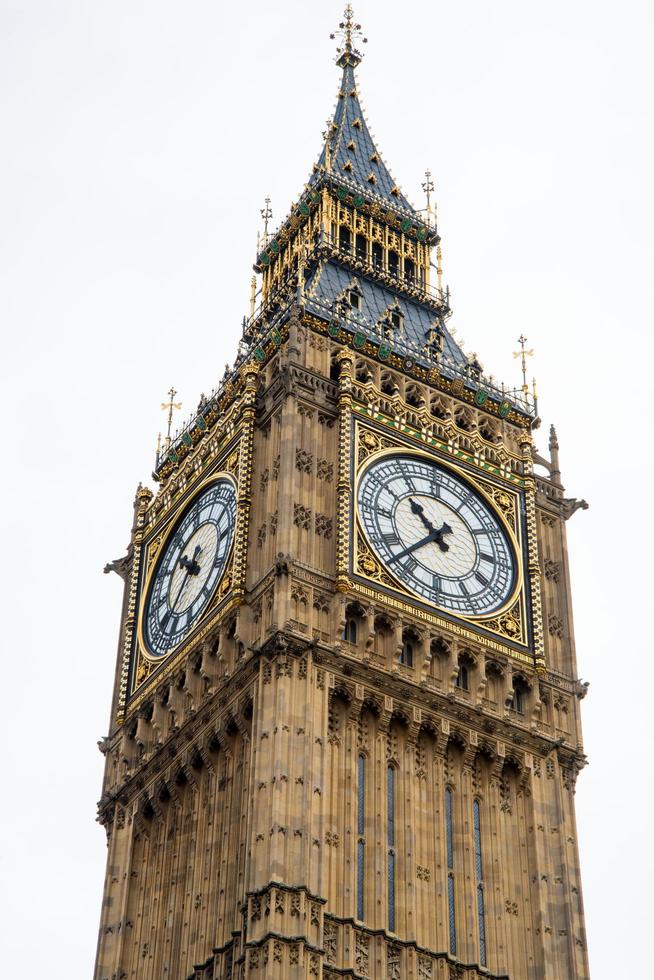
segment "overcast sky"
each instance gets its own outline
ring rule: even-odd
[[[3,684],[0,735],[3,752],[0,848],[0,973],[58,980],[91,977],[106,855],[104,831],[94,823],[103,765],[95,742],[106,734],[120,613],[121,581],[101,568],[126,550],[135,485],[149,480],[166,391],[173,383],[188,415],[233,358],[248,297],[260,207],[269,192],[276,221],[284,216],[308,177],[340,81],[328,36],[341,18],[343,3],[257,2],[234,4],[193,0],[0,0],[0,302],[4,555],[1,562]],[[585,746],[591,763],[577,783],[578,824],[593,980],[639,975],[650,958],[652,848],[651,711],[652,519],[651,406],[653,238],[652,3],[633,0],[518,0],[360,0],[355,9],[370,40],[358,75],[366,115],[395,179],[419,207],[424,169],[433,171],[456,334],[495,377],[517,384],[516,338],[524,331],[533,347],[543,425],[536,442],[544,450],[550,422],[557,424],[567,493],[591,502],[568,523],[580,676],[592,683],[584,707]]]

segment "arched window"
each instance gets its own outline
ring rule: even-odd
[[[361,260],[365,261],[367,257],[367,240],[365,236],[357,233],[355,241],[356,243],[356,257]]]
[[[381,245],[377,242],[373,242],[372,247],[372,264],[375,269],[379,269],[383,268],[383,250]]]
[[[402,665],[409,667],[413,667],[414,657],[414,645],[411,638],[404,636],[402,644],[402,649],[399,660]]]
[[[485,967],[487,963],[484,891],[484,879],[482,855],[480,815],[480,805],[479,800],[475,799],[473,805],[474,850],[475,858],[475,867],[477,886],[477,913],[479,937],[479,945],[480,965]]]
[[[357,641],[357,624],[356,620],[353,616],[349,616],[346,620],[342,637],[344,641],[355,645]]]
[[[351,244],[351,236],[349,228],[345,226],[339,226],[339,247],[344,251],[349,253]]]
[[[398,276],[399,264],[399,256],[397,252],[393,250],[389,250],[388,257],[388,271],[394,276]]]
[[[448,787],[445,791],[445,823],[446,835],[447,869],[448,874],[447,885],[448,901],[449,935],[450,953],[455,956],[457,950],[456,931],[455,883],[453,828],[453,791]]]
[[[459,667],[456,679],[456,686],[462,690],[467,691],[469,690],[469,669],[467,664],[465,661],[459,660]]]
[[[365,860],[365,774],[366,760],[364,754],[359,754],[358,759],[357,805],[357,832],[358,836],[357,847],[357,917],[360,921],[364,920]]]
[[[390,932],[395,932],[395,770],[393,766],[387,766],[387,845],[388,849],[387,858],[387,898],[388,928]]]
[[[519,714],[524,714],[525,710],[527,693],[528,688],[524,680],[520,677],[515,677],[513,681],[513,692],[510,706],[511,710]]]
[[[413,260],[409,258],[405,258],[404,263],[404,269],[405,277],[408,281],[413,282],[415,275],[415,266]]]

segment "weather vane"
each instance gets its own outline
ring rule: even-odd
[[[168,411],[167,424],[167,432],[164,447],[167,451],[171,442],[171,429],[173,417],[173,411],[181,409],[183,403],[174,401],[175,397],[178,393],[173,387],[168,391],[169,401],[161,404],[161,409]]]
[[[341,40],[342,46],[337,48],[338,57],[337,64],[342,67],[350,63],[354,68],[361,61],[362,55],[353,47],[353,41],[359,37],[364,45],[368,39],[362,35],[361,24],[355,22],[352,5],[348,3],[344,12],[344,18],[339,24],[339,30],[329,35],[332,40],[337,38]]]
[[[527,339],[522,333],[518,340],[522,350],[513,353],[513,358],[521,358],[521,363],[523,379],[523,390],[526,394],[528,392],[527,375],[527,357],[533,356],[535,350],[531,349],[527,350],[525,347],[528,337]]]
[[[268,244],[268,222],[273,217],[273,213],[270,207],[271,200],[269,196],[266,196],[265,201],[265,207],[260,212],[264,222],[263,248]]]

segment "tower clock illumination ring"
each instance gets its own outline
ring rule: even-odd
[[[517,573],[515,552],[504,524],[490,504],[471,484],[454,472],[425,457],[408,454],[387,454],[373,461],[364,472],[358,484],[357,499],[359,518],[370,546],[384,567],[398,582],[429,603],[451,612],[469,616],[489,616],[506,605],[514,591]]]
[[[188,636],[206,609],[224,573],[234,538],[236,506],[236,493],[232,479],[221,477],[213,482],[196,497],[173,528],[149,585],[145,604],[143,624],[143,639],[150,656],[160,657],[165,656]]]

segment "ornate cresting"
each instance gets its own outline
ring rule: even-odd
[[[241,372],[245,382],[242,409],[242,431],[239,450],[239,469],[237,505],[237,518],[234,547],[233,574],[233,596],[239,602],[243,601],[245,593],[247,562],[247,550],[251,499],[254,431],[256,414],[255,410],[257,383],[260,369],[256,361],[245,364]]]
[[[531,595],[532,622],[534,661],[538,671],[544,674],[546,666],[541,586],[541,577],[536,518],[536,482],[533,475],[532,445],[533,441],[531,434],[526,430],[521,433],[521,445],[523,456],[525,479],[525,513],[528,555],[528,573]]]
[[[350,584],[349,572],[351,537],[350,523],[352,490],[351,481],[352,439],[352,392],[354,357],[353,352],[344,348],[337,354],[336,359],[340,367],[338,402],[339,424],[337,510],[337,589],[342,592],[347,591]]]
[[[130,659],[133,646],[136,623],[136,609],[138,594],[138,586],[145,522],[145,514],[153,496],[152,492],[139,484],[136,495],[135,506],[135,523],[132,540],[133,550],[131,573],[126,585],[128,590],[127,599],[127,607],[124,621],[122,649],[122,660],[116,709],[116,719],[119,724],[124,722],[128,693]]]

